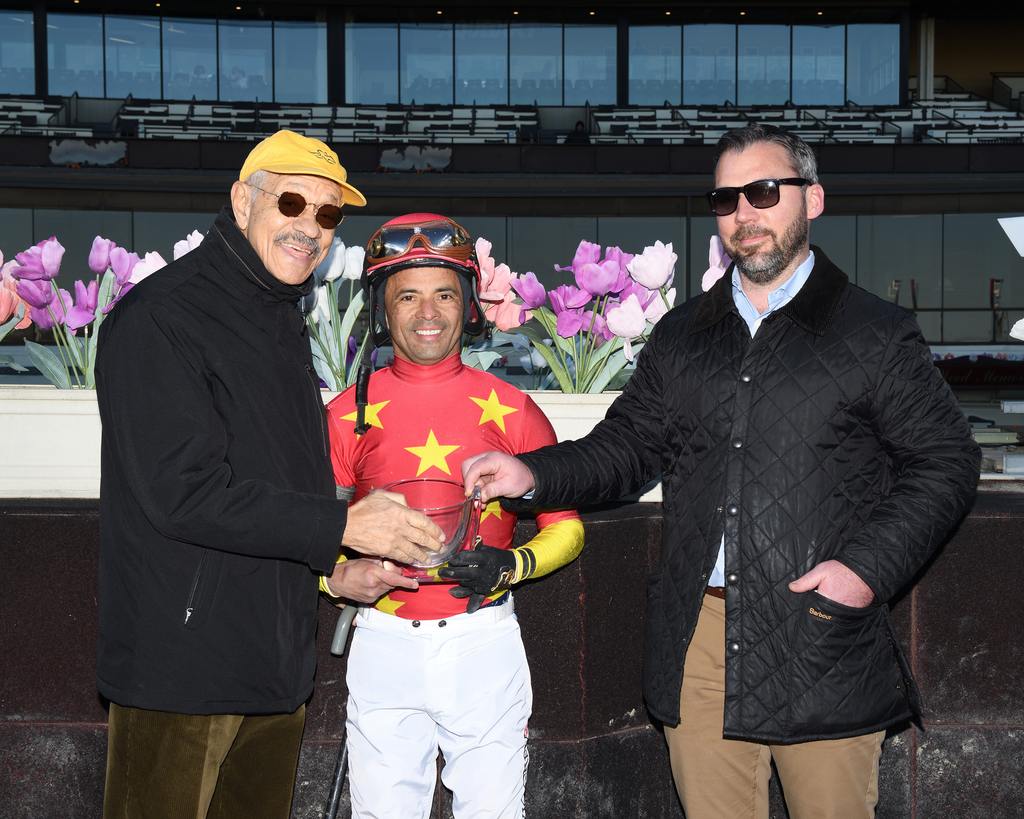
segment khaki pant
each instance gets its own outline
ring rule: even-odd
[[[783,746],[723,739],[725,624],[725,601],[706,595],[686,659],[680,702],[680,726],[665,729],[674,781],[688,819],[768,819],[768,786],[773,759],[779,773],[790,819],[853,819],[873,817],[878,796],[878,765],[884,731],[847,739],[815,741]]]
[[[292,714],[251,716],[233,715],[185,715],[110,705],[104,819],[288,819],[305,716],[305,705]]]

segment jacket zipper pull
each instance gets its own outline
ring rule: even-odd
[[[187,624],[193,612],[193,607],[188,607],[185,611],[184,623]]]

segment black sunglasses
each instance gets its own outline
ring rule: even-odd
[[[268,195],[276,197],[278,201],[278,208],[281,214],[290,218],[294,218],[300,216],[308,206],[312,206],[315,219],[318,225],[327,230],[335,230],[341,223],[345,217],[340,206],[332,204],[322,204],[318,205],[310,203],[300,194],[292,192],[274,193],[247,182],[252,187]]]
[[[722,187],[714,189],[706,194],[712,213],[716,216],[726,216],[732,214],[738,208],[740,192],[744,195],[752,207],[760,209],[772,208],[780,202],[780,185],[804,186],[812,184],[808,179],[797,177],[790,178],[757,180],[740,187]]]

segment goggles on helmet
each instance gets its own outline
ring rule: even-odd
[[[371,238],[367,247],[365,262],[368,268],[390,263],[414,254],[418,245],[427,255],[440,256],[462,262],[468,261],[474,253],[474,246],[467,231],[453,220],[445,219],[418,224],[383,225]]]

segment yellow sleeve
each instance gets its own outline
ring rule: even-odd
[[[337,600],[341,598],[333,594],[329,588],[327,582],[327,575],[319,575],[319,590],[333,600]],[[343,554],[339,554],[336,560],[336,564],[344,562],[349,559]]]
[[[516,560],[516,573],[512,582],[517,583],[528,578],[543,576],[569,563],[579,555],[584,545],[584,529],[581,521],[576,517],[553,522],[541,529],[535,537],[522,546],[512,550]]]

